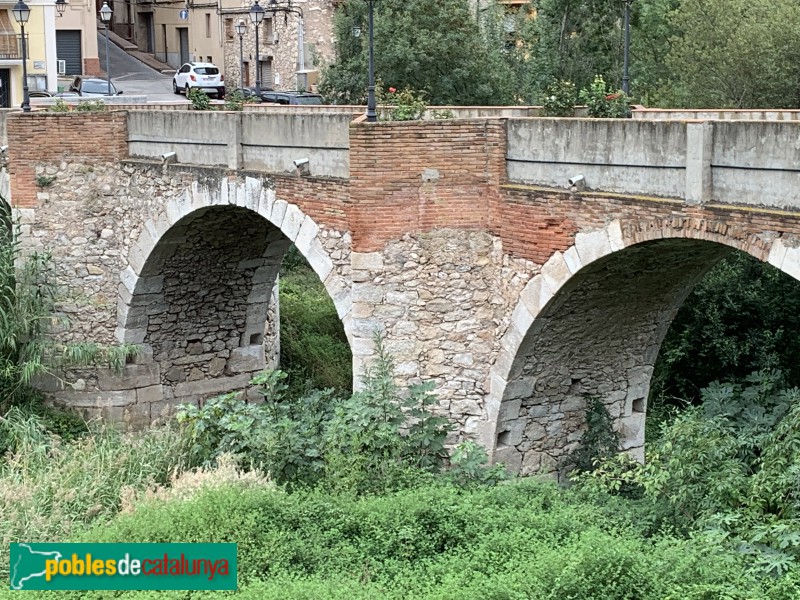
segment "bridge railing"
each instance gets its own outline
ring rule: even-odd
[[[760,121],[682,121],[594,119],[513,119],[508,121],[507,174],[509,182],[565,188],[571,188],[570,181],[582,175],[580,186],[605,192],[681,199],[691,204],[712,202],[757,205],[800,210],[800,123]]]
[[[259,113],[186,111],[131,111],[128,115],[128,146],[130,156],[160,159],[166,154],[174,152],[178,162],[277,173],[293,172],[305,160],[310,175],[341,178],[349,178],[349,125],[353,116],[349,113],[307,113],[281,112]]]

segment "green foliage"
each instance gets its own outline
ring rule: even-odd
[[[792,0],[766,0],[756,3],[739,0],[682,0],[668,16],[671,27],[677,31],[666,57],[666,65],[669,70],[669,81],[664,83],[659,93],[669,104],[679,106],[727,108],[796,108],[800,102],[800,71],[797,66],[800,50],[800,6]]]
[[[311,389],[324,389],[331,388],[341,395],[349,394],[352,389],[352,356],[344,329],[330,296],[319,278],[293,245],[284,258],[279,280],[280,322],[280,368],[287,373],[289,382],[292,387],[291,395],[300,395]]]
[[[703,406],[688,409],[663,429],[659,438],[649,449],[646,465],[626,464],[622,461],[607,462],[593,475],[613,491],[623,485],[640,485],[648,498],[672,511],[671,522],[684,530],[695,529],[718,545],[738,550],[748,555],[753,564],[773,575],[780,575],[796,567],[800,554],[800,489],[797,484],[800,473],[800,389],[782,387],[779,374],[773,371],[752,374],[743,384],[715,383],[703,390]]]
[[[336,492],[361,494],[376,493],[417,485],[443,470],[447,458],[445,439],[451,428],[449,421],[433,412],[436,402],[432,384],[422,384],[403,389],[395,383],[394,366],[380,336],[375,336],[376,358],[374,365],[365,371],[362,390],[345,399],[336,397],[331,390],[315,390],[296,396],[287,393],[286,375],[279,371],[266,372],[253,380],[264,400],[256,404],[247,404],[235,393],[222,395],[206,402],[202,408],[182,404],[177,417],[191,441],[192,461],[211,464],[224,454],[234,454],[246,465],[266,471],[278,483],[292,486],[319,485]],[[475,444],[466,443],[456,448],[450,477],[462,486],[495,484],[507,476],[501,466],[488,466],[486,452]]]
[[[424,100],[425,93],[416,92],[408,88],[399,91],[393,87],[389,87],[386,93],[382,93],[378,94],[377,101],[378,105],[386,105],[390,109],[381,113],[381,120],[394,121],[400,121],[419,120],[423,118],[426,112],[427,106]]]
[[[580,101],[587,106],[590,117],[599,118],[626,118],[630,116],[630,98],[622,91],[613,92],[607,88],[605,81],[601,75],[597,75],[588,88],[582,89],[579,95]]]
[[[98,527],[79,538],[99,542],[148,542],[168,539],[238,543],[241,596],[246,598],[439,599],[533,598],[547,600],[567,598],[585,600],[681,600],[688,599],[791,600],[800,589],[794,575],[778,581],[748,573],[742,555],[723,551],[704,539],[678,539],[661,533],[648,540],[636,520],[624,516],[619,503],[593,504],[550,483],[519,479],[501,486],[468,490],[440,483],[375,497],[359,498],[332,495],[320,490],[288,493],[272,489],[225,486],[204,492],[184,502],[151,502],[103,527]]]
[[[572,467],[581,472],[588,472],[593,471],[598,463],[615,456],[619,451],[619,437],[613,428],[613,422],[607,409],[600,398],[595,396],[587,396],[586,419],[586,430],[581,439],[581,445],[570,454],[567,465]]]
[[[187,92],[187,97],[191,103],[192,109],[195,110],[211,110],[211,102],[209,97],[201,88],[189,88]]]
[[[48,112],[59,113],[66,113],[71,111],[70,105],[62,98],[57,98],[53,104],[44,109]]]
[[[57,180],[56,176],[42,175],[37,175],[35,179],[37,186],[41,188],[46,188],[53,184]]]
[[[490,34],[499,30],[475,27],[475,13],[469,0],[383,0],[375,4],[374,32],[375,42],[375,73],[379,79],[389,82],[398,89],[410,89],[425,93],[429,103],[435,105],[479,105],[508,103],[513,101],[513,77],[503,54],[503,42]],[[323,68],[319,91],[331,102],[353,104],[364,103],[367,86],[367,4],[361,0],[348,0],[336,10],[334,25],[337,54],[335,62]],[[359,27],[363,33],[358,38],[353,35],[353,27]]]
[[[776,369],[782,371],[789,386],[800,386],[800,335],[800,282],[769,265],[741,252],[734,252],[719,263],[699,282],[682,306],[666,335],[656,363],[649,402],[650,411],[675,397],[697,402],[700,390],[713,381],[740,381],[751,372]]]
[[[577,98],[577,90],[575,84],[567,80],[559,80],[550,84],[545,91],[542,102],[543,110],[543,116],[554,117],[572,117],[575,113],[575,106]]]
[[[54,308],[55,288],[53,282],[53,266],[49,255],[44,253],[33,253],[23,257],[20,244],[18,225],[12,221],[11,207],[0,197],[0,273],[0,411],[5,403],[20,401],[28,392],[28,387],[34,377],[45,370],[43,362],[47,344],[44,338]]]
[[[0,418],[0,445],[5,451],[4,460],[0,462],[0,539],[5,547],[11,541],[51,541],[65,538],[88,524],[105,520],[120,511],[126,489],[144,489],[154,484],[165,484],[174,470],[185,466],[186,447],[182,438],[166,427],[135,435],[125,435],[113,428],[93,424],[90,435],[80,435],[68,440],[77,424],[73,418],[51,412],[42,417],[34,413],[45,411],[14,406]],[[0,576],[8,577],[8,553],[0,553]],[[55,425],[66,434],[63,438],[47,430]]]
[[[81,101],[76,105],[75,110],[79,112],[106,112],[108,109],[107,105],[101,100],[93,100],[91,101]]]
[[[231,92],[226,93],[225,99],[224,110],[229,111],[243,111],[246,101],[240,90],[234,90]]]

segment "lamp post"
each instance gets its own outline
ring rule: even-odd
[[[630,7],[633,0],[623,0],[625,6],[624,9],[624,47],[623,66],[622,91],[627,95],[629,95],[629,60],[630,38]]]
[[[257,97],[261,98],[261,72],[259,56],[259,31],[260,25],[264,18],[265,14],[264,8],[259,4],[259,0],[255,0],[255,1],[249,12],[250,17],[255,26],[255,53],[256,73],[255,92]]]
[[[238,23],[233,27],[238,35],[240,43],[240,89],[244,89],[244,75],[243,71],[244,67],[243,54],[243,36],[246,31],[246,25],[245,21],[240,19]]]
[[[109,25],[112,15],[112,10],[109,6],[107,1],[104,1],[102,8],[100,10],[100,17],[105,26],[106,48],[106,71],[108,82],[108,96],[111,96],[111,79],[110,66],[109,43]]]
[[[24,112],[30,112],[30,104],[29,91],[27,79],[27,42],[25,34],[25,26],[30,16],[30,9],[26,3],[22,0],[18,0],[12,9],[13,14],[21,29],[22,57],[23,101],[21,107]]]
[[[367,122],[377,122],[377,117],[375,91],[374,54],[373,44],[374,28],[374,23],[373,19],[374,13],[374,0],[368,0],[368,28],[369,46],[368,69],[368,97],[366,117]]]

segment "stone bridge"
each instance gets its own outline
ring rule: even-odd
[[[347,332],[357,376],[373,355],[373,331],[383,331],[403,381],[431,380],[436,384],[440,411],[457,424],[451,442],[470,437],[484,444],[493,456],[521,473],[552,472],[581,438],[586,394],[600,395],[616,420],[626,451],[641,458],[650,377],[662,339],[680,305],[700,277],[732,249],[739,249],[800,279],[800,125],[788,122],[497,118],[366,124],[348,114],[122,111],[104,114],[10,114],[7,122],[12,203],[21,218],[26,244],[53,252],[63,296],[60,308],[72,324],[53,333],[62,340],[139,343],[142,353],[122,371],[71,371],[42,385],[65,403],[135,427],[169,414],[177,402],[198,402],[221,391],[246,390],[249,378],[277,358],[276,277],[285,251],[294,243],[327,288]]]

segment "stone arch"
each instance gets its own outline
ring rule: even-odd
[[[258,179],[248,177],[243,181],[224,177],[218,187],[207,187],[195,181],[184,193],[168,201],[161,212],[144,223],[137,240],[131,246],[119,288],[116,337],[119,341],[140,344],[144,352],[140,385],[150,391],[137,390],[137,402],[164,403],[149,412],[153,420],[177,401],[200,400],[207,395],[243,388],[252,375],[269,365],[264,357],[266,324],[270,310],[272,321],[277,321],[275,281],[285,252],[293,242],[322,281],[333,302],[352,346],[350,286],[335,266],[322,241],[320,226],[297,206],[276,198],[275,191]],[[187,335],[184,349],[174,349],[161,330],[178,329]],[[217,339],[200,325],[205,318],[221,319],[224,312],[226,330],[217,332]],[[184,310],[173,301],[178,280],[183,278],[181,293],[191,295],[192,301],[184,300]],[[186,375],[194,356],[204,364]],[[216,250],[205,256],[196,252],[216,244]],[[162,271],[167,264],[175,281],[166,280]],[[169,310],[178,313],[166,324],[161,321]],[[184,273],[181,267],[191,263],[195,275]],[[214,263],[217,255],[225,265]]]
[[[652,368],[669,325],[695,283],[719,260],[734,248],[767,262],[800,280],[800,249],[795,241],[772,234],[754,235],[720,222],[682,218],[623,223],[615,220],[601,230],[577,233],[573,247],[555,253],[523,289],[489,375],[485,429],[480,430],[480,440],[497,460],[524,474],[556,471],[560,458],[580,440],[585,392],[602,395],[620,431],[624,448],[637,458],[643,458],[645,412]],[[596,302],[617,301],[613,306],[591,307]],[[607,339],[597,339],[600,331],[610,334]],[[650,288],[636,296],[642,284]]]

